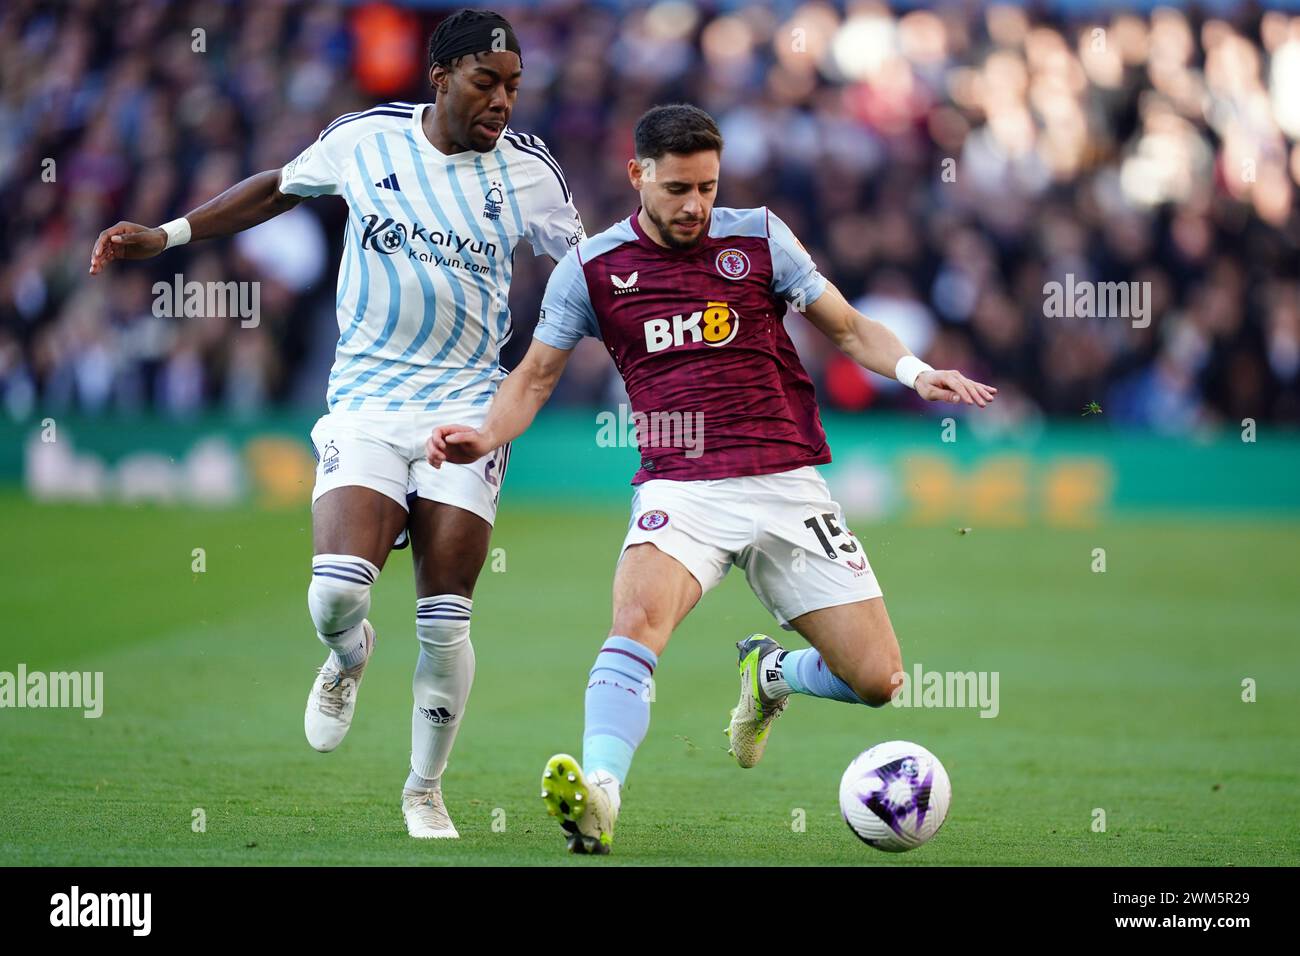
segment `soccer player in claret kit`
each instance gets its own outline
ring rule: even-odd
[[[443,20],[430,39],[429,81],[437,100],[430,104],[395,102],[339,117],[289,165],[253,176],[180,219],[156,228],[121,222],[100,234],[92,255],[92,275],[114,260],[147,258],[186,241],[230,235],[279,215],[309,196],[340,195],[350,206],[345,251],[337,288],[338,348],[329,381],[326,413],[311,431],[318,462],[313,498],[313,561],[307,604],[319,639],[331,650],[309,693],[303,725],[310,745],[323,753],[338,748],[351,724],[364,671],[375,647],[375,633],[367,619],[371,589],[392,548],[410,537],[417,590],[416,633],[420,648],[413,680],[411,768],[400,800],[409,834],[418,838],[457,837],[441,793],[441,778],[462,719],[475,669],[469,636],[473,589],[484,562],[510,450],[505,444],[484,462],[434,471],[425,459],[425,441],[434,423],[451,420],[481,421],[504,375],[498,354],[511,332],[508,299],[514,247],[521,239],[558,261],[584,236],[560,169],[541,140],[508,129],[524,64],[510,23],[493,12],[462,10]]]
[[[771,722],[782,713],[792,693],[878,707],[889,700],[902,665],[899,647],[867,556],[815,467],[831,460],[812,385],[782,324],[789,302],[862,367],[894,376],[929,400],[986,406],[997,390],[950,371],[936,371],[912,356],[891,331],[854,310],[818,270],[786,225],[766,209],[714,208],[723,143],[710,115],[690,105],[653,108],[638,121],[628,175],[642,202],[635,214],[579,244],[552,273],[544,298],[541,320],[526,358],[505,381],[482,425],[436,427],[427,444],[431,464],[475,462],[522,434],[553,390],[572,349],[584,335],[602,338],[626,384],[634,414],[646,421],[699,421],[702,449],[641,440],[642,467],[635,477],[632,515],[613,585],[613,625],[589,675],[582,763],[558,753],[543,770],[542,795],[549,811],[561,819],[572,853],[607,853],[620,803],[620,788],[649,723],[648,682],[675,626],[733,564],[744,570],[753,592],[784,628],[798,631],[812,647],[790,652],[760,633],[739,642],[741,687],[728,732],[739,765],[752,768],[763,755]]]

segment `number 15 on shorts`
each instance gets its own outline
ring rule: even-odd
[[[814,534],[827,557],[832,560],[836,560],[840,554],[854,554],[860,549],[852,533],[839,527],[836,514],[827,512],[806,519],[803,524]],[[847,539],[841,544],[835,540],[843,536]]]

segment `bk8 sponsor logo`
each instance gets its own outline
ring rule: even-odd
[[[644,324],[647,353],[654,353],[689,342],[696,343],[703,341],[708,346],[719,347],[727,344],[733,340],[738,332],[739,315],[724,302],[709,301],[704,309],[667,318],[647,320]]]

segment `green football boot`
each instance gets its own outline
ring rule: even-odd
[[[784,712],[789,697],[773,701],[763,698],[760,688],[760,664],[771,652],[784,650],[780,644],[765,634],[755,633],[738,643],[740,676],[740,695],[738,704],[731,712],[730,724],[726,732],[730,740],[729,753],[733,754],[742,768],[753,768],[763,756],[772,722]]]
[[[612,784],[615,778],[599,770],[589,778],[584,773],[576,759],[561,752],[548,761],[543,774],[541,796],[549,814],[558,818],[566,835],[569,852],[577,854],[608,854],[611,848],[617,808],[603,784]]]

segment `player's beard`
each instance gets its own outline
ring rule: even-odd
[[[664,220],[647,206],[646,211],[647,215],[658,230],[660,237],[668,247],[678,249],[691,249],[700,243],[706,235],[707,231],[702,224],[700,229],[693,238],[686,240],[677,239],[671,231],[671,223]]]
[[[470,120],[465,129],[463,141],[460,145],[469,150],[482,153],[493,151],[504,132],[504,129],[489,141],[482,130],[478,128],[475,121]]]

